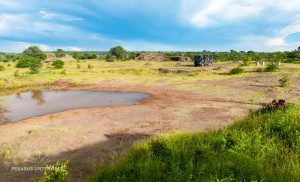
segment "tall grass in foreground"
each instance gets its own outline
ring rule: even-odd
[[[105,169],[101,169],[88,179],[91,181],[300,181],[300,105],[291,105],[286,108],[275,111],[260,110],[252,113],[249,116],[227,128],[222,130],[203,133],[168,135],[152,139],[145,143],[134,148],[127,158]]]

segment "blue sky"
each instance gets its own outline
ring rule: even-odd
[[[114,46],[119,45],[130,51],[199,51],[203,50],[218,51],[228,51],[232,49],[239,51],[278,51],[293,50],[300,46],[300,0],[181,0],[50,0],[0,0],[0,52],[20,52],[31,45],[39,46],[42,50],[47,51],[55,50],[59,48],[66,50],[81,51],[88,50],[105,51]]]

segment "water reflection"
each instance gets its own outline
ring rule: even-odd
[[[44,96],[43,97],[43,92],[40,90],[34,90],[30,91],[31,93],[31,98],[35,100],[37,104],[37,105],[41,105],[45,103]]]
[[[3,97],[7,102],[0,109],[0,122],[13,121],[17,121],[32,117],[39,116],[52,113],[64,111],[69,109],[86,108],[101,107],[121,105],[132,105],[137,104],[137,101],[148,96],[147,94],[139,93],[113,92],[84,91],[55,91],[35,90],[30,91],[21,93],[8,95]]]

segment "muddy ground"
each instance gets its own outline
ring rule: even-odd
[[[105,166],[112,163],[122,156],[126,155],[132,146],[147,138],[168,132],[187,132],[206,131],[223,127],[242,117],[248,113],[250,109],[260,107],[254,104],[249,104],[247,99],[234,99],[237,95],[249,92],[265,92],[265,99],[270,99],[274,97],[273,88],[277,78],[265,76],[262,84],[261,77],[235,78],[219,81],[200,81],[195,83],[175,84],[160,86],[144,86],[110,81],[92,86],[70,87],[66,81],[57,82],[55,89],[66,90],[89,90],[135,92],[149,93],[150,97],[142,100],[140,105],[107,107],[87,109],[75,109],[43,116],[32,118],[14,123],[7,123],[0,126],[0,145],[3,154],[0,158],[0,181],[26,181],[41,177],[44,173],[40,171],[11,171],[12,166],[42,166],[68,160],[72,181],[78,181],[83,179],[94,170],[100,166]],[[187,88],[198,84],[209,87],[216,86],[223,88],[214,94],[215,90],[200,92],[193,89],[177,89],[183,87]],[[295,97],[299,97],[299,87],[294,87],[290,93]],[[225,98],[222,94],[222,89],[228,94]],[[299,82],[299,78],[293,82]],[[270,85],[263,84],[268,82]]]

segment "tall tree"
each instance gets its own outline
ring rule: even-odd
[[[108,57],[116,57],[116,59],[123,60],[125,60],[127,58],[127,54],[128,54],[126,50],[121,46],[117,46],[112,48],[111,48],[108,54]]]
[[[56,57],[60,58],[65,56],[66,54],[66,52],[62,49],[57,49],[57,51],[55,53]]]
[[[46,54],[42,51],[36,46],[31,46],[29,47],[23,51],[22,56],[25,58],[36,58],[40,60],[44,60],[46,58]]]

